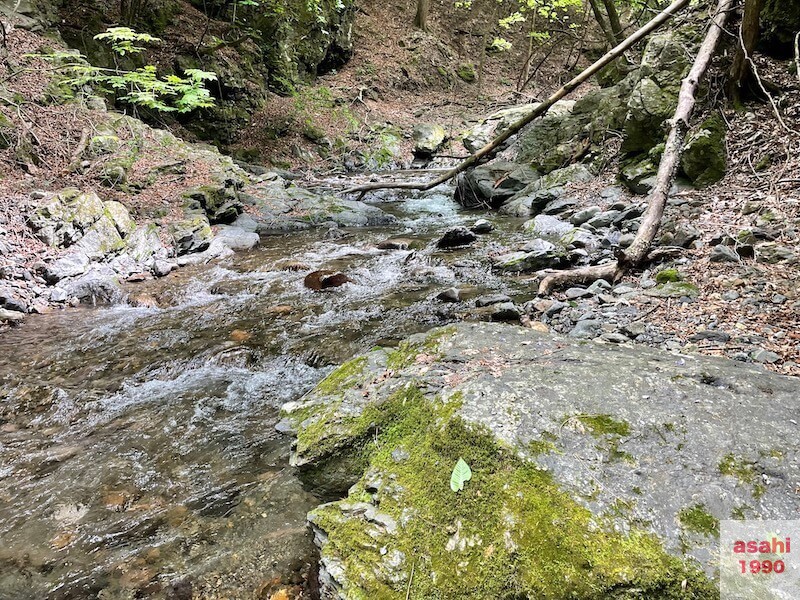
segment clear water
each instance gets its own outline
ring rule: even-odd
[[[0,599],[266,598],[275,585],[298,583],[315,558],[305,523],[305,514],[319,501],[288,466],[288,440],[274,431],[280,405],[305,393],[335,365],[377,344],[390,345],[410,334],[462,318],[463,305],[444,304],[435,299],[440,290],[456,285],[474,296],[490,290],[526,294],[525,283],[500,279],[491,273],[485,254],[517,235],[517,222],[500,223],[501,231],[460,252],[437,251],[434,241],[447,226],[471,222],[482,215],[459,211],[448,190],[382,205],[401,218],[392,229],[348,230],[344,238],[332,239],[324,230],[263,239],[261,247],[214,264],[185,268],[167,278],[132,286],[130,293],[154,299],[160,308],[118,306],[96,309],[72,309],[35,318],[0,335]],[[315,293],[302,285],[308,270],[325,268],[345,271],[354,282],[333,290]],[[376,243],[394,235],[417,240],[416,251],[377,251]],[[284,270],[287,260],[304,264],[306,270]]]

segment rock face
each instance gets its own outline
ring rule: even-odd
[[[796,417],[800,403],[800,382],[743,363],[572,340],[515,327],[483,323],[464,324],[413,337],[393,350],[377,350],[343,365],[300,401],[283,406],[284,424],[297,432],[291,459],[319,489],[351,489],[344,500],[323,505],[308,515],[321,551],[320,581],[324,598],[405,598],[409,588],[413,597],[462,598],[718,598],[713,578],[719,519],[746,518],[778,519],[796,513],[800,505],[795,489],[800,473],[800,447]],[[470,466],[472,475],[459,493],[450,489],[451,472],[460,457]]]

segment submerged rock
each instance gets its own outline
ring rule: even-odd
[[[320,506],[309,517],[321,555],[320,582],[324,598],[347,599],[381,597],[402,599],[410,587],[416,597],[474,599],[513,597],[563,599],[617,597],[717,599],[715,581],[718,520],[740,515],[756,519],[779,519],[800,509],[794,486],[800,475],[796,415],[800,405],[800,382],[748,364],[698,356],[678,356],[648,348],[590,343],[498,324],[478,323],[445,328],[411,338],[397,348],[375,350],[340,367],[301,400],[283,406],[284,428],[296,431],[291,460],[307,477],[334,476],[343,490],[352,485],[345,499]],[[459,458],[469,465],[472,476],[454,493],[448,482]]]

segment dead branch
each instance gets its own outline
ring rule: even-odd
[[[537,118],[543,115],[556,103],[592,77],[608,64],[620,56],[631,47],[665,24],[676,13],[689,4],[690,0],[676,0],[645,25],[607,53],[600,59],[558,90],[527,116],[513,124],[510,128],[468,158],[439,177],[425,183],[400,182],[396,183],[377,182],[348,189],[344,193],[361,193],[381,189],[428,190],[448,181],[467,169],[485,162],[495,155],[505,142]]]
[[[676,110],[670,124],[670,130],[658,170],[656,183],[650,195],[648,206],[634,240],[628,249],[619,253],[615,262],[581,269],[553,273],[546,275],[539,285],[539,295],[548,294],[554,287],[576,282],[585,283],[592,279],[618,280],[628,269],[641,265],[646,262],[651,245],[658,231],[671,188],[677,173],[689,125],[696,103],[696,94],[700,83],[713,57],[734,0],[720,0],[715,16],[689,73],[682,83]]]

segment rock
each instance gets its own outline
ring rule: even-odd
[[[541,104],[533,103],[504,109],[492,114],[462,136],[462,142],[465,148],[472,154],[506,131],[516,122],[526,117]],[[556,117],[570,113],[576,102],[561,100],[548,110],[548,116]]]
[[[460,226],[451,229],[445,232],[443,236],[438,240],[437,245],[438,248],[447,249],[468,246],[477,240],[477,235],[465,227]]]
[[[319,270],[308,274],[304,280],[305,287],[317,291],[339,287],[351,281],[344,273],[328,270]]]
[[[65,248],[76,242],[83,236],[85,231],[105,214],[105,205],[94,192],[82,193],[76,189],[71,188],[63,190],[48,200],[29,217],[28,222],[38,238],[46,244],[58,248]]]
[[[539,173],[526,165],[502,161],[495,161],[470,170],[458,179],[455,199],[458,203],[467,208],[497,208],[518,192],[539,179]]]
[[[697,287],[691,283],[680,281],[682,282],[669,282],[657,285],[655,288],[649,289],[644,292],[645,295],[653,297],[670,298],[676,298],[687,297],[692,298],[699,295],[699,291]]]
[[[612,289],[611,288],[611,284],[603,279],[599,279],[590,285],[587,289],[588,292],[593,295],[598,295]]]
[[[491,320],[499,322],[518,321],[521,315],[521,312],[519,308],[511,302],[500,303],[491,305],[492,312],[491,313]]]
[[[247,231],[241,228],[234,226],[219,226],[217,235],[227,247],[234,251],[249,250],[257,246],[260,241],[260,236],[256,233]]]
[[[569,211],[578,204],[578,199],[574,198],[561,198],[549,202],[544,208],[542,212],[546,215],[554,215]]]
[[[750,358],[755,362],[770,364],[773,364],[777,362],[781,359],[780,355],[773,352],[762,349],[758,349],[750,354]]]
[[[639,321],[633,321],[623,326],[622,329],[623,333],[632,338],[635,338],[646,333],[647,331],[647,326],[643,322]]]
[[[773,242],[768,242],[760,244],[755,247],[756,257],[756,261],[771,264],[776,264],[784,262],[794,262],[798,256],[789,247],[780,245]]]
[[[563,237],[573,232],[574,229],[572,225],[555,217],[546,215],[538,215],[533,219],[528,221],[523,224],[523,230],[538,238],[542,238],[552,242],[560,242]]]
[[[177,263],[167,260],[162,259],[158,259],[154,261],[153,270],[154,275],[158,277],[164,277],[168,275],[173,271],[178,268]]]
[[[235,221],[243,209],[243,204],[238,194],[236,187],[237,182],[231,181],[225,181],[215,185],[207,185],[196,188],[185,193],[186,204],[187,212],[197,212],[202,209],[210,224],[228,224]]]
[[[612,332],[603,333],[600,337],[601,339],[611,343],[618,344],[628,343],[630,341],[628,337],[620,333]]]
[[[620,214],[620,211],[612,210],[608,210],[610,211],[600,212],[586,222],[591,227],[597,229],[608,227],[615,221]]]
[[[125,239],[126,254],[130,256],[135,262],[144,264],[149,262],[154,256],[162,258],[166,257],[166,251],[159,237],[159,228],[155,225],[143,225],[135,228],[134,231]]]
[[[585,288],[572,287],[565,291],[565,296],[568,300],[572,300],[591,295],[591,293]]]
[[[0,323],[10,323],[14,324],[21,323],[26,317],[25,313],[4,308],[0,308]]]
[[[414,155],[427,158],[433,156],[440,148],[444,143],[447,137],[447,133],[444,128],[438,125],[426,124],[419,124],[414,127],[412,134],[412,139],[414,142]]]
[[[780,305],[784,304],[787,300],[787,297],[782,294],[777,293],[772,296],[770,300],[772,304]]]
[[[124,246],[122,238],[114,222],[109,216],[105,214],[86,229],[83,235],[72,247],[73,251],[81,252],[87,256],[90,260],[99,261],[110,255],[120,251]]]
[[[105,211],[121,237],[126,237],[133,231],[136,225],[134,221],[131,217],[126,207],[120,203],[115,201],[107,201],[103,203]]]
[[[712,251],[710,257],[710,262],[740,262],[740,257],[734,250],[728,246],[720,244],[715,246]]]
[[[730,335],[723,331],[715,330],[702,330],[704,331],[699,331],[688,338],[692,341],[710,341],[724,343],[730,341],[731,337]]]
[[[494,267],[505,271],[518,272],[535,271],[550,267],[556,267],[564,264],[566,257],[565,252],[549,242],[537,239],[527,244],[522,251],[514,252],[492,257],[491,260]]]
[[[573,329],[569,332],[568,336],[572,338],[581,339],[593,339],[599,336],[602,331],[602,324],[600,321],[591,319],[578,321]]]
[[[95,266],[79,277],[61,282],[63,288],[69,296],[77,298],[82,302],[93,304],[102,303],[112,303],[122,300],[123,294],[119,282],[115,273],[108,266]]]
[[[56,283],[66,278],[78,276],[83,274],[88,270],[90,263],[90,259],[85,253],[78,251],[71,251],[45,266],[45,279],[51,284]]]
[[[408,250],[414,241],[403,238],[394,238],[383,241],[377,244],[376,248],[383,250]]]
[[[473,233],[480,234],[488,234],[494,230],[494,225],[489,221],[485,219],[480,219],[474,223],[474,225],[470,228]]]
[[[657,167],[655,163],[648,157],[623,161],[621,165],[620,178],[623,184],[635,194],[644,195],[648,194],[654,186]]]
[[[353,485],[344,499],[319,506],[310,516],[315,543],[321,547],[321,579],[335,598],[371,597],[370,590],[390,589],[402,597],[413,563],[407,549],[431,559],[437,570],[415,569],[415,588],[423,597],[464,598],[465,584],[481,598],[501,598],[509,588],[519,597],[610,597],[624,593],[635,596],[645,589],[677,598],[689,587],[698,599],[718,597],[714,574],[718,566],[717,520],[736,514],[744,503],[771,517],[793,513],[800,446],[795,434],[800,382],[748,364],[701,356],[673,354],[640,346],[596,344],[499,324],[470,322],[412,337],[398,349],[378,349],[346,364],[334,379],[348,383],[322,386],[281,410],[296,435],[290,459],[304,478],[335,471],[344,486]],[[447,482],[459,456],[472,468],[473,476],[459,492],[451,492]],[[765,456],[762,435],[769,432],[781,441],[781,461]],[[480,564],[499,578],[472,577],[457,564]],[[614,509],[614,527],[598,527]],[[452,506],[467,500],[471,509],[465,513]],[[404,450],[401,463],[391,457],[395,448]],[[405,576],[397,580],[397,564]]]
[[[69,296],[67,292],[63,289],[59,287],[54,287],[50,290],[49,297],[50,301],[57,303],[62,303],[66,302]]]
[[[719,181],[724,177],[727,167],[727,154],[725,141],[726,133],[725,123],[719,115],[714,115],[703,123],[699,128],[688,137],[681,159],[681,166],[684,172],[696,187],[701,188],[707,187]]]
[[[511,298],[504,294],[492,294],[490,295],[486,295],[480,296],[476,298],[475,303],[477,307],[483,307],[490,306],[496,304],[507,303],[511,302]]]
[[[437,295],[437,299],[443,302],[450,303],[458,303],[461,299],[461,295],[458,289],[453,287],[443,291]]]
[[[596,215],[601,212],[601,208],[598,206],[592,206],[580,210],[573,215],[568,221],[577,227],[587,222]]]
[[[193,253],[201,252],[208,249],[213,238],[213,233],[209,221],[204,214],[195,214],[189,215],[184,219],[171,224],[170,223],[169,230],[174,242],[178,256]]]
[[[618,242],[619,247],[623,248],[627,248],[631,246],[635,240],[637,234],[631,233],[627,233],[620,236]]]

